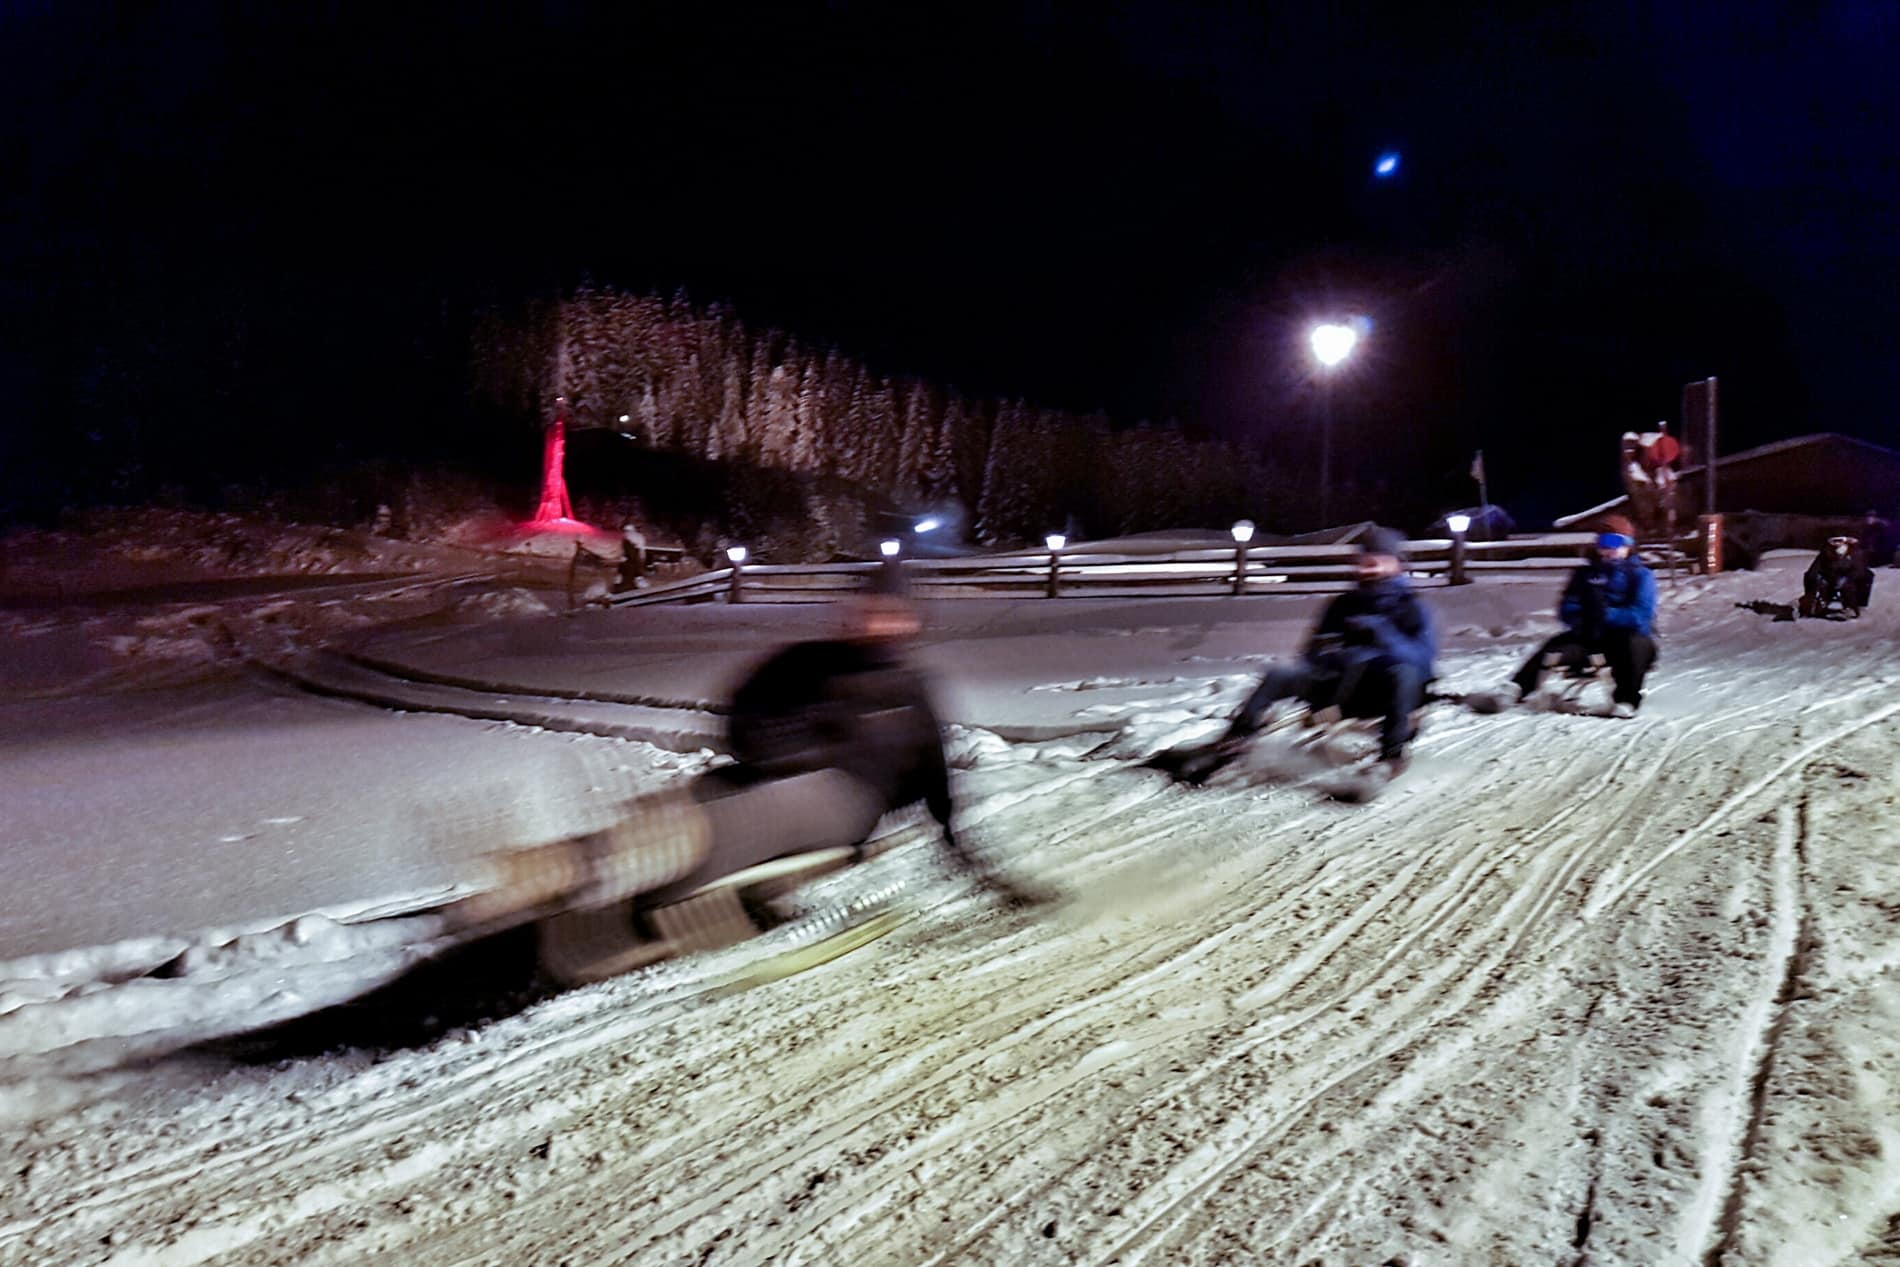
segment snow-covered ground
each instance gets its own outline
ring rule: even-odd
[[[1779,622],[1738,602],[1789,599],[1799,580],[1787,568],[1665,587],[1662,661],[1636,721],[1523,710],[1492,718],[1432,705],[1411,772],[1371,806],[1347,810],[1265,779],[1187,792],[1125,760],[1211,729],[1241,695],[1260,655],[1291,649],[1314,606],[1297,600],[957,605],[927,652],[945,680],[966,823],[1008,864],[1073,894],[1047,917],[1000,914],[940,874],[916,832],[867,865],[909,882],[920,918],[825,968],[732,996],[712,990],[748,948],[538,1000],[515,1014],[406,1041],[338,1026],[287,1044],[202,1050],[133,1069],[49,1077],[47,1065],[108,1065],[111,1027],[139,1017],[215,1031],[221,1010],[296,1007],[391,974],[431,947],[427,917],[348,923],[390,878],[331,890],[329,917],[252,931],[101,948],[81,938],[10,966],[0,1045],[9,1062],[0,1263],[1322,1263],[1831,1263],[1900,1261],[1900,980],[1900,816],[1893,793],[1900,709],[1890,651],[1900,618],[1883,600],[1858,623]],[[608,695],[670,708],[707,699],[770,640],[819,627],[823,614],[776,608],[438,625],[382,636],[363,650],[427,672],[506,686],[467,697],[598,716]],[[543,834],[586,812],[586,788],[618,793],[673,777],[697,758],[627,741],[365,710],[349,744],[413,761],[361,799],[387,802],[396,784],[475,797],[506,750],[573,772],[518,832]],[[1435,594],[1448,635],[1442,689],[1496,684],[1546,626],[1535,588],[1481,585]],[[316,798],[299,850],[342,837],[412,848],[403,834],[345,828],[338,798]],[[162,727],[121,732],[118,759],[164,766],[174,746]],[[345,764],[315,760],[311,787],[357,783]],[[275,700],[340,720],[355,705]],[[0,785],[20,793],[0,748]],[[236,862],[206,866],[214,889]]]

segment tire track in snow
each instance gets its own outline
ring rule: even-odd
[[[1731,1155],[1715,1173],[1721,1178],[1712,1186],[1725,1188],[1718,1217],[1711,1219],[1713,1240],[1703,1258],[1704,1267],[1725,1267],[1742,1229],[1748,1172],[1761,1151],[1764,1123],[1776,1061],[1787,1028],[1791,1004],[1800,996],[1814,939],[1814,915],[1804,890],[1811,793],[1804,790],[1795,804],[1778,807],[1773,958],[1779,977],[1766,1020],[1751,1045],[1754,1068],[1748,1082],[1746,1123]],[[1698,1215],[1707,1209],[1698,1202]]]
[[[918,928],[875,970],[860,965],[776,994],[750,1037],[726,1033],[740,1013],[721,1007],[654,1013],[667,1023],[656,1031],[598,1038],[578,1028],[597,1012],[640,997],[625,989],[577,1000],[541,1019],[574,1040],[557,1061],[509,1082],[525,1097],[574,1079],[602,1091],[577,1108],[583,1140],[632,1131],[635,1144],[595,1180],[524,1189],[520,1206],[473,1206],[482,1223],[447,1212],[361,1231],[336,1212],[317,1213],[251,1244],[246,1261],[287,1261],[320,1232],[337,1238],[322,1251],[338,1262],[387,1254],[408,1261],[548,1261],[561,1242],[596,1247],[596,1257],[748,1259],[918,1261],[904,1250],[929,1241],[900,1220],[980,1210],[989,1230],[971,1239],[971,1262],[1099,1258],[1114,1225],[1071,1203],[1058,1240],[1015,1227],[1043,1191],[1020,1165],[978,1165],[996,1127],[1074,1191],[1166,1154],[1156,1135],[1119,1150],[1117,1137],[1156,1128],[1208,1143],[1225,1094],[1257,1097],[1257,1117],[1235,1128],[1267,1140],[1165,1222],[1141,1253],[1214,1254],[1243,1214],[1220,1193],[1268,1194],[1259,1176],[1231,1187],[1250,1157],[1295,1152],[1297,1179],[1261,1211],[1296,1210],[1281,1226],[1289,1244],[1320,1220],[1311,1254],[1333,1261],[1367,1207],[1384,1160],[1369,1166],[1336,1138],[1394,1126],[1415,1108],[1421,1082],[1456,1079],[1477,1050],[1511,1033],[1510,989],[1530,997],[1567,964],[1603,955],[1604,928],[1662,885],[1651,852],[1701,847],[1723,823],[1777,791],[1737,775],[1754,754],[1778,754],[1772,731],[1745,750],[1726,752],[1715,730],[1646,718],[1575,760],[1578,725],[1527,727],[1497,737],[1520,764],[1457,772],[1456,781],[1328,820],[1272,798],[1113,800],[1114,813],[1062,836],[1060,872],[1087,865],[1081,849],[1129,859],[1168,844],[1232,867],[1230,881],[1196,917],[1094,943],[1050,930],[1008,932],[986,951],[981,933],[932,923]],[[443,1139],[452,1153],[423,1181],[374,1156],[361,1170],[367,1203],[466,1174],[492,1176],[518,1138],[476,1140],[473,1133],[507,1099],[499,1081],[494,1100],[471,1096],[424,1116],[416,1130]],[[1147,1006],[1190,989],[1233,1000],[1288,968],[1282,942],[1335,932],[1389,888],[1394,890],[1302,976],[1285,979],[1302,1006],[1338,997],[1365,1017],[1325,1010],[1273,1018],[1190,1012],[1147,1019]],[[801,1055],[797,1031],[863,1018],[865,1001],[845,991],[865,986],[890,993],[910,1063],[823,1071]],[[684,1039],[694,1066],[784,1073],[701,1122],[652,1110],[653,1094],[678,1095],[667,1047]],[[806,1160],[843,1172],[769,1234],[725,1221],[775,1213],[776,1167],[721,1153],[749,1114],[792,1174]],[[631,1195],[650,1184],[735,1199],[740,1215],[706,1206],[662,1242],[641,1240]],[[1701,837],[1669,837],[1679,813],[1604,831],[1659,786],[1640,756],[1665,735],[1678,746],[1673,796]],[[994,1043],[997,1058],[961,1067],[969,1086],[1022,1057],[1021,1083],[991,1102],[921,1071]],[[1319,826],[1311,841],[1248,863],[1246,848],[1218,845],[1221,833],[1275,832]],[[1533,830],[1492,848],[1473,839],[1472,822],[1496,798]],[[849,1116],[853,1081],[877,1083],[857,1104],[872,1111],[807,1149],[790,1130]],[[269,1153],[277,1191],[336,1165]],[[1158,1065],[1173,1055],[1209,1053],[1219,1067],[1192,1085]],[[366,1089],[322,1124],[415,1101]],[[1750,693],[1788,666],[1765,654],[1723,689]],[[1483,722],[1464,733],[1432,728],[1440,751],[1484,751]],[[243,1208],[294,1208],[233,1178],[225,1192]],[[162,1205],[188,1214],[204,1195],[195,1177]],[[1339,1135],[1314,1134],[1300,1097],[1341,1125]],[[953,974],[995,962],[980,991],[965,991]],[[1437,968],[1388,999],[1374,997],[1414,967]],[[147,1200],[119,1210],[161,1227],[165,1216]],[[895,1144],[862,1171],[839,1156]],[[907,1152],[901,1133],[920,1121],[936,1131]],[[1126,1071],[1134,1095],[1112,1094],[1099,1077]],[[1430,933],[1391,953],[1413,921],[1430,921]],[[1266,1067],[1225,1055],[1253,1039]],[[1076,779],[1058,797],[1071,809],[1091,786]],[[1562,1211],[1564,1244],[1577,1235],[1575,1205]],[[1583,873],[1602,875],[1591,891],[1566,893]],[[930,1169],[927,1184],[904,1180],[902,1166]],[[1792,693],[1761,715],[1786,714]],[[657,1138],[684,1120],[679,1139]]]

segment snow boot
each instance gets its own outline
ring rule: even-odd
[[[1503,712],[1521,702],[1523,695],[1515,683],[1493,690],[1472,692],[1465,696],[1465,702],[1472,711],[1482,714],[1494,714]]]
[[[1404,753],[1381,757],[1326,784],[1322,789],[1328,798],[1345,804],[1363,804],[1373,799],[1404,772],[1410,761]]]

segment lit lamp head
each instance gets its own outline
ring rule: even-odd
[[[1046,536],[1045,541],[1046,547],[1052,552],[1058,552],[1066,546],[1067,540],[1065,534],[1051,533]]]
[[[1326,323],[1315,326],[1310,332],[1309,339],[1312,354],[1322,367],[1330,369],[1342,363],[1352,354],[1359,338],[1359,333],[1352,325],[1337,323]]]
[[[749,553],[747,547],[740,545],[735,545],[727,548],[726,555],[730,562],[735,565],[742,565],[746,562]]]
[[[942,526],[942,522],[938,517],[930,516],[918,520],[912,530],[919,535],[929,533]]]
[[[1243,519],[1235,522],[1232,526],[1230,531],[1235,542],[1239,544],[1245,544],[1251,541],[1255,532],[1255,526],[1252,521]]]
[[[883,557],[887,559],[895,558],[901,550],[901,543],[895,539],[886,539],[880,542],[879,548]]]
[[[1454,536],[1462,536],[1468,531],[1471,525],[1471,516],[1462,514],[1447,516],[1446,523],[1449,530]]]

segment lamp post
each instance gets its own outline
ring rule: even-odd
[[[1235,570],[1232,589],[1233,595],[1239,596],[1244,593],[1248,562],[1248,547],[1255,531],[1255,525],[1249,520],[1241,519],[1232,525],[1230,531],[1236,546]]]
[[[1462,514],[1455,514],[1447,517],[1446,524],[1452,535],[1449,569],[1449,584],[1460,585],[1470,582],[1466,570],[1466,535],[1471,523],[1470,517]]]
[[[1359,339],[1359,330],[1352,324],[1330,322],[1316,325],[1309,331],[1309,343],[1313,357],[1320,367],[1321,425],[1322,438],[1320,488],[1320,510],[1322,527],[1330,526],[1331,443],[1330,434],[1332,427],[1332,385],[1333,371],[1351,356]]]
[[[731,566],[729,597],[729,603],[739,603],[743,601],[742,578],[749,551],[744,545],[735,545],[728,548],[726,553]]]
[[[1059,577],[1060,553],[1067,543],[1064,534],[1052,533],[1046,536],[1045,544],[1050,553],[1049,569],[1047,587],[1047,597],[1054,598],[1059,596]]]

